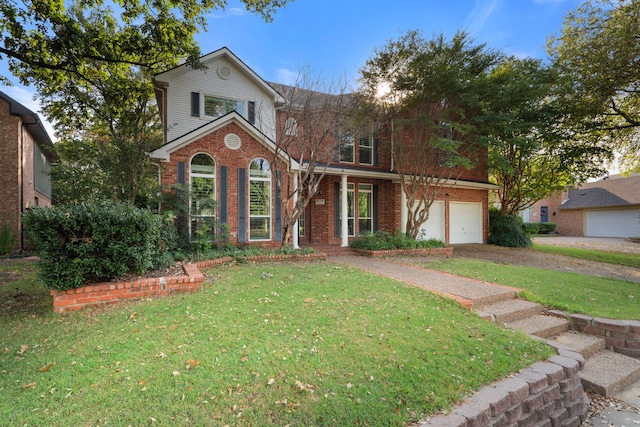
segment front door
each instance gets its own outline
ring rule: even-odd
[[[548,222],[548,207],[546,206],[542,206],[540,212],[540,222]]]

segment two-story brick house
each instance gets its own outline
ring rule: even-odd
[[[200,58],[205,69],[195,69],[182,65],[155,76],[154,83],[164,126],[165,145],[151,153],[151,157],[162,165],[160,178],[163,185],[184,184],[191,188],[190,223],[194,228],[203,215],[215,215],[218,221],[227,225],[231,242],[275,245],[282,241],[282,199],[277,186],[291,177],[274,180],[273,169],[294,171],[306,167],[294,153],[281,153],[277,161],[287,165],[285,169],[271,167],[268,160],[274,158],[278,129],[290,129],[295,122],[281,106],[287,102],[282,93],[286,88],[265,81],[225,47]],[[404,229],[407,213],[406,200],[389,151],[380,149],[386,143],[384,132],[344,137],[338,129],[333,136],[341,141],[335,156],[326,166],[326,173],[293,234],[293,242],[348,245],[349,238],[368,231]],[[437,238],[449,243],[483,243],[488,235],[488,191],[494,187],[487,181],[486,156],[481,153],[478,166],[448,183],[431,208],[430,219],[423,226],[425,237]],[[200,198],[214,198],[217,202],[216,212],[197,210]],[[289,120],[294,122],[285,127],[275,125]]]
[[[22,249],[24,244],[22,233],[21,215],[26,209],[36,206],[51,206],[52,196],[50,172],[52,162],[58,161],[52,142],[38,115],[4,93],[0,91],[0,226],[10,226],[16,239],[16,250]]]

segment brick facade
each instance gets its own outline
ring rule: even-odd
[[[0,100],[0,226],[9,223],[18,237],[15,249],[20,250],[23,246],[21,215],[24,210],[36,206],[51,206],[51,198],[35,190],[35,180],[34,161],[36,140],[27,128],[27,124],[33,125],[33,123],[25,123],[20,115],[12,113],[11,102],[2,96]]]

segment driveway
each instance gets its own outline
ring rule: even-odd
[[[617,252],[623,252],[640,254],[640,243],[632,241],[628,239],[618,238],[590,237],[553,236],[547,237],[533,237],[533,242],[543,245],[547,245],[571,247],[598,250]]]

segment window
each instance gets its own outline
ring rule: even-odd
[[[290,117],[286,119],[285,126],[285,134],[288,136],[296,136],[297,134],[297,125],[298,125],[295,119]]]
[[[192,238],[195,238],[199,232],[210,234],[212,241],[215,234],[215,163],[212,157],[203,153],[195,155],[191,160],[190,169],[190,230]]]
[[[40,146],[36,143],[34,146],[34,189],[50,199],[51,199],[52,195],[51,178],[50,180],[51,168],[51,164],[43,152]]]
[[[245,103],[242,101],[234,100],[206,95],[204,95],[204,115],[210,117],[216,118],[235,110],[241,115],[245,116]]]
[[[343,128],[338,131],[339,145],[339,151],[340,149],[339,158],[340,162],[350,163],[354,163],[354,138],[352,132]]]
[[[306,229],[306,209],[302,208],[302,210],[301,214],[298,219],[298,235],[303,237],[304,235],[305,237]],[[304,205],[304,199],[299,200],[299,205],[302,206]]]
[[[259,158],[252,161],[250,166],[249,181],[249,204],[250,240],[271,240],[271,173],[269,161]]]
[[[347,183],[347,218],[348,236],[355,236],[355,231],[354,227],[355,223],[355,206],[354,202],[355,198],[355,184],[351,183]],[[338,210],[340,218],[340,225],[342,220],[342,211],[340,207]],[[341,187],[338,200],[342,200]]]
[[[358,230],[359,234],[373,231],[373,186],[370,184],[359,184],[358,189]]]
[[[373,165],[373,140],[374,136],[372,135],[364,138],[360,138],[359,143],[359,164]]]

